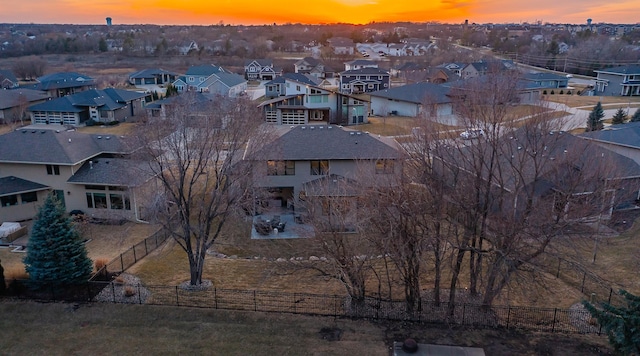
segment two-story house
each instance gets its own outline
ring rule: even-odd
[[[33,218],[44,200],[44,196],[50,192],[55,194],[68,212],[79,210],[93,217],[139,220],[142,216],[142,208],[139,203],[139,197],[153,190],[155,182],[148,170],[148,163],[134,162],[125,158],[132,150],[129,138],[107,135],[92,135],[71,131],[19,129],[0,136],[0,212],[4,220],[17,221]]]
[[[271,84],[266,85],[268,97],[273,98],[258,104],[262,111],[265,122],[278,125],[306,125],[311,121],[324,122],[329,124],[348,125],[368,122],[368,104],[365,100],[350,95],[337,92],[313,85],[309,82],[292,80],[291,77],[283,77],[282,81],[277,79]],[[305,77],[299,74],[293,74],[297,76]]]
[[[62,97],[66,95],[74,94],[94,88],[96,84],[94,79],[88,76],[74,72],[61,72],[42,76],[36,79],[38,83],[29,86],[25,86],[25,88],[43,91],[47,93],[49,97],[56,98]]]
[[[281,96],[306,94],[305,86],[318,86],[319,82],[312,76],[298,73],[286,73],[266,83],[265,84],[265,97],[269,99]]]
[[[523,81],[531,82],[543,88],[558,89],[567,88],[568,84],[568,77],[552,73],[540,72],[542,73],[527,73],[522,76]]]
[[[377,63],[373,61],[360,59],[355,59],[357,60],[350,61],[345,63],[345,71],[352,70],[357,70],[365,68],[379,68],[378,63]]]
[[[298,213],[304,213],[302,201],[312,196],[318,197],[324,195],[345,194],[345,190],[332,190],[331,186],[339,182],[351,184],[353,189],[347,189],[352,194],[360,188],[374,186],[378,184],[389,184],[391,178],[397,178],[402,169],[402,154],[396,140],[371,135],[365,132],[357,131],[333,125],[306,125],[289,128],[279,137],[256,152],[250,152],[246,155],[252,164],[254,188],[268,193],[266,199],[279,207],[293,209]]]
[[[340,73],[340,90],[342,93],[355,94],[367,93],[390,88],[390,75],[388,71],[374,67],[363,67],[365,68],[347,70]]]
[[[190,91],[196,91],[216,94],[224,96],[233,97],[239,96],[246,92],[247,86],[247,81],[241,76],[235,73],[229,71],[220,66],[210,64],[206,65],[191,66],[187,71],[185,75],[177,79],[173,84],[179,92]]]
[[[465,66],[461,71],[461,77],[464,79],[476,78],[490,73],[498,73],[502,71],[508,70],[515,69],[515,66],[513,62],[508,60],[493,60],[489,61],[485,60],[480,61],[471,63]]]
[[[354,55],[355,43],[350,38],[340,37],[334,37],[327,40],[328,45],[332,48],[334,54],[339,54]]]
[[[453,108],[453,103],[449,94],[451,89],[448,87],[431,83],[416,83],[378,91],[370,93],[371,109],[371,114],[384,116],[393,115],[412,117],[424,116],[436,121],[441,122],[445,119],[447,124],[457,124]]]
[[[253,60],[246,61],[244,67],[245,75],[245,79],[250,80],[270,80],[274,79],[277,75],[282,75],[282,69],[275,68],[272,59],[257,59]]]
[[[610,96],[640,96],[640,65],[626,65],[616,67],[598,70],[594,70],[597,74],[595,86],[595,95]]]
[[[308,74],[318,79],[330,79],[334,77],[335,71],[317,59],[312,57],[306,57],[294,63],[294,69],[295,73],[304,74]]]
[[[31,114],[31,120],[33,124],[54,124],[78,126],[90,119],[97,122],[128,121],[134,121],[136,116],[141,114],[145,101],[146,94],[127,90],[109,88],[102,90],[93,89],[54,99],[35,105],[29,106],[28,110]]]

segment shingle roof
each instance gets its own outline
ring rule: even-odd
[[[129,78],[133,79],[134,78],[153,78],[158,75],[166,74],[171,75],[179,75],[176,73],[172,72],[158,68],[149,68],[151,69],[146,69],[135,72],[129,75]]]
[[[367,67],[365,68],[348,70],[340,73],[342,75],[351,75],[366,74],[370,74],[389,75],[389,73],[385,70],[379,68]]]
[[[273,60],[269,59],[256,59],[252,60],[246,60],[245,63],[245,67],[253,62],[257,62],[256,63],[263,67],[266,66],[273,66]]]
[[[93,89],[55,99],[28,107],[28,111],[42,111],[65,112],[81,112],[85,110],[85,107],[91,106],[95,106],[102,110],[113,110],[118,109],[126,105],[129,101],[143,98],[147,94],[124,90],[111,88],[100,90]]]
[[[120,158],[99,158],[84,163],[80,169],[71,177],[67,181],[68,183],[81,184],[111,185],[122,186],[137,186],[151,179],[155,175],[150,168],[149,162],[136,161]]]
[[[568,79],[564,76],[552,73],[541,72],[539,73],[527,73],[522,76],[526,80],[566,80]]]
[[[640,65],[624,65],[626,66],[621,66],[603,69],[598,70],[594,70],[594,72],[611,73],[625,75],[629,74],[633,74],[640,75]]]
[[[18,81],[17,79],[11,70],[1,69],[0,70],[0,81],[2,81],[4,77],[5,78],[14,83],[18,83]]]
[[[224,71],[223,67],[216,66],[212,64],[206,64],[208,65],[203,65],[193,66],[189,67],[185,75],[204,76],[209,76],[213,74],[217,74]]]
[[[37,78],[38,83],[33,88],[40,90],[46,90],[86,86],[94,85],[95,83],[94,79],[88,76],[74,72],[61,72],[47,75]]]
[[[312,78],[304,74],[300,73],[286,73],[281,76],[276,77],[275,79],[266,83],[265,85],[280,83],[285,83],[286,79],[295,81],[306,84],[315,86],[319,84]]]
[[[12,195],[15,194],[48,189],[49,187],[41,184],[12,176],[9,176],[0,178],[0,196]]]
[[[87,159],[103,153],[126,154],[132,151],[125,139],[117,136],[83,134],[76,131],[62,131],[27,129],[20,129],[0,136],[0,162],[71,165],[79,163]]]
[[[581,135],[580,136],[587,139],[609,143],[617,145],[632,147],[640,150],[640,122],[631,122],[624,124],[611,126],[606,130],[588,132]]]
[[[419,104],[424,102],[435,103],[447,103],[452,101],[448,96],[451,88],[440,85],[431,83],[416,83],[388,89],[371,92],[369,96],[374,96],[415,103]]]
[[[46,93],[40,91],[28,89],[15,89],[13,90],[0,90],[0,110],[6,109],[20,105],[22,100],[26,100],[26,103],[45,99],[48,97]]]
[[[269,160],[347,160],[370,159],[395,159],[401,156],[400,152],[390,143],[386,143],[364,132],[345,129],[338,126],[313,125],[293,127],[273,142],[261,150],[259,158]]]
[[[232,87],[240,84],[246,82],[246,81],[243,76],[234,73],[220,72],[215,75],[219,77],[220,81],[229,87]]]

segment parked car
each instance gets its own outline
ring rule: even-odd
[[[477,138],[484,137],[485,133],[482,129],[468,129],[460,134],[460,137],[465,140]]]

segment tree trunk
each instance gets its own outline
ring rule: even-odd
[[[454,316],[455,301],[456,287],[457,282],[460,272],[465,252],[465,250],[459,247],[458,251],[455,265],[453,271],[451,279],[450,290],[448,305],[448,313],[450,317]]]

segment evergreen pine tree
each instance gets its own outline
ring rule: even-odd
[[[640,354],[640,297],[631,294],[621,289],[620,293],[625,299],[627,305],[622,307],[615,307],[608,303],[601,303],[599,308],[587,302],[583,302],[585,307],[604,329],[608,336],[609,342],[619,354],[630,355],[635,355]]]
[[[587,127],[586,131],[596,131],[601,130],[604,126],[602,120],[604,116],[604,111],[602,107],[601,102],[598,102],[594,107],[591,113],[589,114],[587,122]]]
[[[632,122],[636,122],[640,121],[640,108],[635,111],[635,112],[632,116],[630,120]]]
[[[47,285],[68,285],[86,282],[89,278],[92,271],[92,261],[87,257],[87,253],[83,243],[68,217],[66,217],[64,209],[57,199],[53,194],[49,194],[39,211],[32,229],[27,248],[27,254],[24,260],[25,267],[32,284],[35,288]]]
[[[612,124],[621,124],[625,122],[627,118],[627,116],[625,112],[622,108],[619,108],[614,115],[612,119]]]

